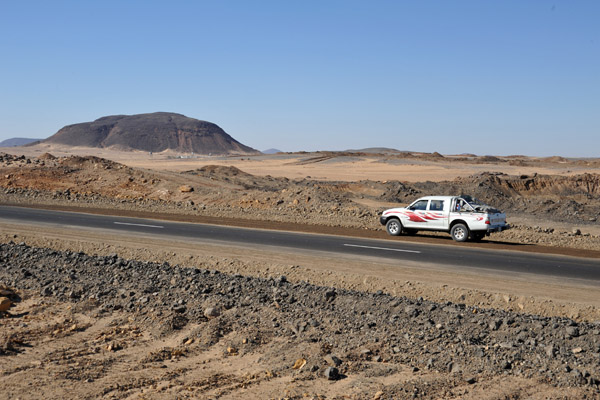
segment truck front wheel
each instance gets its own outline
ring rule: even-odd
[[[399,236],[402,232],[402,225],[400,221],[397,219],[393,218],[389,220],[388,220],[386,224],[386,229],[389,235],[395,236]]]
[[[451,230],[450,233],[453,239],[458,242],[464,242],[468,239],[469,235],[469,229],[463,224],[458,224],[454,225]]]

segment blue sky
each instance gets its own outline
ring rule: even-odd
[[[90,121],[106,115],[169,111],[216,123],[236,139],[261,151],[273,147],[286,151],[340,150],[370,147],[384,147],[427,152],[581,157],[600,156],[600,4],[596,1],[280,1],[18,1],[0,0],[0,139],[15,137],[48,137],[67,124]]]

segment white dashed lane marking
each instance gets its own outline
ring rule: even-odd
[[[135,226],[153,228],[164,228],[164,226],[153,225],[141,224],[132,223],[118,222],[114,222],[114,224],[120,225]]]
[[[409,250],[403,249],[398,249],[379,247],[368,246],[349,244],[344,244],[344,246],[371,249],[389,251],[403,252],[410,253],[415,253],[419,254],[422,252],[420,251]]]

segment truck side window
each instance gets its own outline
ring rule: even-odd
[[[444,201],[442,200],[431,200],[430,205],[430,211],[442,211],[444,208]]]
[[[412,210],[426,210],[427,208],[428,200],[420,200],[412,205],[410,208]]]
[[[459,212],[463,211],[467,211],[465,209],[466,202],[462,199],[457,199],[456,202],[455,211]]]

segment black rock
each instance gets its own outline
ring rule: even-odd
[[[327,367],[324,372],[324,376],[329,380],[338,380],[340,377],[339,370],[335,367]]]

